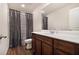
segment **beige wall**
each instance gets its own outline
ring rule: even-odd
[[[34,32],[39,31],[43,30],[42,29],[42,10],[41,10],[43,6],[44,5],[40,6],[33,11],[33,30]]]
[[[9,46],[9,24],[8,11],[8,5],[5,3],[1,4],[3,3],[0,3],[0,36],[1,34],[8,37],[5,39],[1,39],[0,42],[0,54],[6,54]]]
[[[53,12],[50,12],[52,13],[47,15],[48,17],[48,29],[51,30],[55,29],[60,30],[68,30],[69,28],[69,10],[73,9],[71,8],[79,7],[79,4],[72,4],[70,5],[65,7],[57,10]]]
[[[42,27],[42,20],[41,11],[39,10],[35,10],[33,13],[33,31],[41,31]]]
[[[33,30],[34,32],[39,31],[43,30],[42,29],[42,16],[43,10],[42,9],[48,5],[49,5],[49,3],[45,3],[41,5],[33,11]]]

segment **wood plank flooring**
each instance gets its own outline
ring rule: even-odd
[[[32,51],[31,50],[27,50],[23,47],[19,47],[15,48],[9,48],[8,53],[7,51],[7,55],[32,55]]]

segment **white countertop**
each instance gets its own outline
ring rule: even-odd
[[[79,44],[79,31],[77,32],[78,31],[74,32],[68,32],[70,31],[66,32],[61,32],[51,33],[39,32],[31,32],[33,33],[42,35],[47,36],[53,38],[57,38],[61,40],[72,42]]]

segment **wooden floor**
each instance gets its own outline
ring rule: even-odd
[[[7,51],[7,55],[32,55],[32,51],[31,50],[27,50],[23,47],[19,47],[15,48],[9,48],[8,53]]]

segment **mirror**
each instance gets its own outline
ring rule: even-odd
[[[78,7],[71,9],[69,13],[69,21],[70,29],[75,30],[79,30],[79,7]]]
[[[55,4],[52,3],[50,4],[46,7],[43,9],[43,10],[47,16],[48,18],[48,30],[63,30],[72,31],[73,30],[78,31],[79,29],[79,3],[71,3],[73,4],[69,3],[70,4],[66,3],[61,4],[63,3],[53,3]]]

